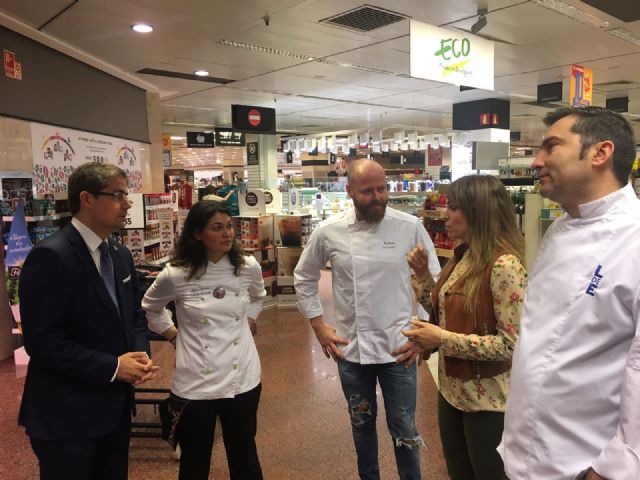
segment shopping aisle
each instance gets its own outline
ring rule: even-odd
[[[259,331],[256,340],[263,367],[263,390],[259,413],[257,442],[265,479],[274,480],[357,479],[356,461],[345,401],[341,391],[335,363],[324,357],[307,322],[293,309],[264,311],[259,320]],[[15,380],[15,368],[10,360],[0,362],[0,437],[0,478],[26,480],[37,479],[37,463],[22,429],[15,424],[24,379]],[[435,413],[436,397],[435,383],[424,363],[419,370],[418,427],[428,446],[422,452],[423,480],[445,480],[447,476],[444,469]],[[135,439],[131,441],[130,462],[130,480],[176,479],[178,464],[172,458],[170,448],[159,439]],[[397,478],[392,447],[382,410],[378,423],[381,472],[384,479]],[[152,345],[154,358],[162,367],[162,373],[152,386],[167,386],[173,361],[173,348],[165,342]],[[228,479],[225,455],[221,437],[217,431],[213,458],[211,479]],[[329,271],[323,274],[322,289],[323,304],[330,305]],[[139,408],[141,420],[152,418],[151,406]]]

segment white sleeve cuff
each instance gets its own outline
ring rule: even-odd
[[[117,362],[117,366],[115,371],[111,379],[110,378],[110,383],[114,382],[117,376],[117,375],[119,368],[120,362],[118,357]]]
[[[591,467],[601,476],[608,479],[623,480],[638,480],[640,477],[640,457],[634,450],[620,440],[619,433],[607,444]]]
[[[323,314],[323,309],[319,299],[311,298],[312,299],[297,300],[297,307],[299,311],[304,317],[308,319],[316,317]]]

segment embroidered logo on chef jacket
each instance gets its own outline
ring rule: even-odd
[[[595,291],[599,286],[603,278],[602,271],[602,266],[598,265],[587,288],[585,293],[592,296],[595,296]]]
[[[383,249],[392,249],[396,248],[396,246],[395,242],[391,241],[384,241],[383,244]]]

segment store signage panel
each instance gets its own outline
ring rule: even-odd
[[[187,148],[214,148],[214,133],[196,132],[192,132],[186,131],[187,143]]]
[[[246,147],[247,165],[252,166],[259,165],[259,142],[247,142]]]
[[[552,82],[554,83],[544,84],[538,85],[537,90],[537,103],[558,102],[562,101],[562,89],[563,85],[562,82]]]
[[[410,76],[441,82],[488,90],[494,90],[494,43],[470,34],[441,28],[411,20],[410,25]]]
[[[241,132],[232,130],[231,128],[215,128],[215,145],[220,146],[245,146],[245,134]]]
[[[241,105],[232,105],[232,127],[235,130],[251,133],[266,134],[275,134],[276,130],[276,122],[275,109],[261,107]]]
[[[581,66],[582,65],[573,64],[571,68],[571,79],[570,102],[571,106],[578,108],[591,106],[592,102],[593,86],[593,74],[592,69]]]
[[[124,228],[127,229],[141,229],[145,228],[145,209],[143,201],[143,193],[131,193],[129,196],[129,200],[131,204],[131,208],[127,212]]]
[[[36,189],[38,193],[53,193],[66,192],[68,177],[72,171],[80,165],[88,162],[111,163],[121,168],[126,172],[131,193],[141,191],[142,187],[142,173],[140,161],[140,144],[134,141],[121,139],[113,137],[31,122],[31,143],[33,155],[34,173]]]

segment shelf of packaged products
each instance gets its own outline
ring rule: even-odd
[[[452,249],[436,248],[436,253],[438,257],[451,258],[454,254],[454,250]]]
[[[168,261],[170,257],[169,256],[165,256],[155,260],[151,260],[144,262],[146,263],[154,265],[159,265]]]
[[[159,204],[157,205],[149,205],[145,206],[145,210],[151,211],[153,210],[172,209],[173,209],[173,204]]]
[[[148,225],[146,226],[151,225],[159,224],[161,222],[158,220],[147,220],[146,224]]]
[[[416,216],[427,218],[435,220],[444,220],[446,213],[446,209],[438,210],[428,210],[420,209],[416,211]]]
[[[71,216],[71,213],[67,212],[66,213],[62,213],[54,215],[42,216],[25,216],[25,221],[28,222],[49,221],[53,220],[57,220]],[[12,216],[3,216],[2,218],[3,222],[12,222],[14,217]]]
[[[161,240],[159,238],[157,239],[149,239],[144,241],[144,246],[146,247],[154,245],[160,243]]]

